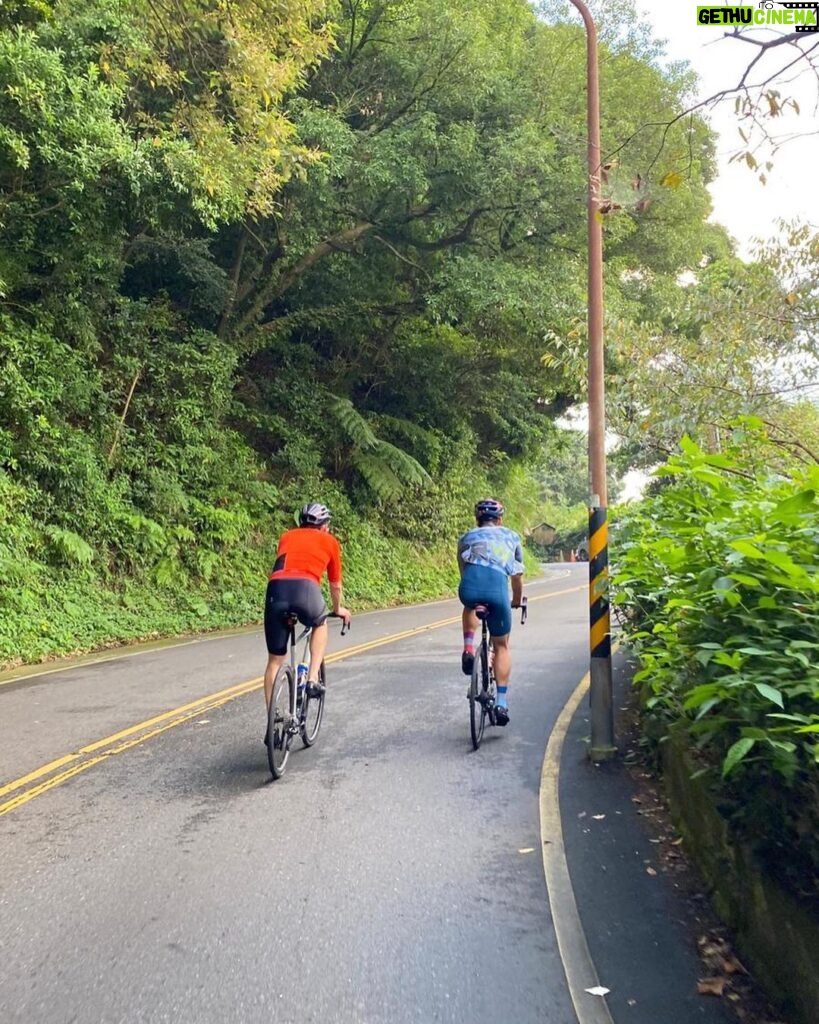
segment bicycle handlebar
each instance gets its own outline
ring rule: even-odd
[[[345,636],[347,632],[351,629],[351,621],[344,620],[342,616],[330,611],[326,618],[337,618],[342,619],[343,623],[341,632],[340,636]]]

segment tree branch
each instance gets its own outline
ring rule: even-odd
[[[229,297],[222,314],[217,330],[217,336],[222,339],[234,309],[245,251],[249,235],[246,229],[243,229],[237,246],[231,278],[231,289]]]
[[[111,466],[118,445],[121,431],[124,425],[131,402],[136,388],[142,372],[142,367],[139,367],[132,381],[124,406],[123,410],[116,428],[112,444],[107,457],[107,464]]]
[[[262,288],[254,301],[240,319],[236,329],[240,334],[251,328],[259,319],[264,310],[270,303],[284,295],[298,280],[322,259],[334,252],[346,251],[360,239],[377,226],[374,220],[367,219],[360,221],[351,227],[337,232],[319,243],[276,279],[267,282],[266,286]],[[434,210],[434,203],[422,203],[410,208],[400,222],[405,223],[425,217]]]

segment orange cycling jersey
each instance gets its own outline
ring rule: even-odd
[[[278,545],[276,561],[270,574],[270,579],[300,578],[320,583],[326,569],[329,582],[335,584],[341,583],[341,557],[340,546],[336,538],[326,531],[304,527],[290,530],[283,534]]]

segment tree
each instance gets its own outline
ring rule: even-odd
[[[583,32],[577,25],[547,25],[525,0],[361,0],[206,4],[197,0],[67,0],[49,10],[18,4],[19,22],[0,21],[0,483],[14,520],[0,529],[0,559],[28,581],[0,619],[27,624],[26,592],[43,601],[58,568],[67,590],[89,594],[100,580],[125,591],[134,577],[168,598],[207,591],[215,566],[236,581],[224,606],[240,618],[269,532],[251,524],[282,525],[308,489],[333,505],[341,528],[358,538],[368,587],[367,557],[390,562],[390,580],[428,580],[422,571],[399,571],[406,544],[437,546],[461,528],[479,490],[507,492],[523,526],[541,505],[532,472],[554,439],[553,418],[583,396],[585,376],[585,116],[582,95]],[[704,227],[710,159],[708,131],[697,119],[669,132],[670,148],[657,163],[657,179],[691,172],[676,188],[659,186],[653,196],[635,179],[653,150],[640,125],[671,120],[682,108],[686,79],[653,66],[647,41],[611,30],[604,43],[605,144],[619,155],[607,170],[608,297],[617,318],[644,324],[683,270],[699,267],[716,249],[713,230]]]
[[[222,235],[236,292],[219,326],[222,334],[247,354],[248,394],[276,368],[273,386],[263,389],[279,410],[284,402],[294,423],[308,425],[309,414],[288,404],[291,365],[307,368],[331,394],[349,398],[362,414],[397,419],[452,436],[473,435],[489,466],[504,458],[533,458],[546,434],[542,403],[555,415],[582,394],[584,371],[585,150],[581,60],[584,42],[578,26],[550,26],[536,20],[525,2],[439,4],[419,0],[401,3],[344,2],[334,52],[311,77],[308,88],[288,106],[303,144],[327,154],[305,179],[289,181],[276,214]],[[641,120],[678,108],[686,81],[664,75],[628,43],[606,54],[607,136],[621,151],[619,166],[610,170],[611,212],[605,217],[615,294],[623,274],[647,267],[672,275],[699,262],[711,234],[701,226],[709,206],[704,184],[712,169],[707,131],[699,122],[690,127],[704,150],[684,187],[666,190],[650,212],[629,177],[650,151],[650,141],[634,135]],[[688,127],[662,173],[671,173],[688,148]],[[643,96],[639,111],[624,97]]]
[[[666,306],[652,306],[648,317],[636,328],[632,321],[613,324],[608,336],[614,351],[612,425],[650,463],[675,451],[680,438],[687,433],[709,450],[718,450],[728,425],[740,415],[754,415],[767,422],[771,435],[796,450],[799,440],[793,437],[794,398],[813,392],[819,383],[815,326],[817,315],[816,281],[818,248],[815,236],[805,227],[797,227],[782,246],[771,245],[754,264],[746,264],[734,258],[716,260],[687,285],[666,294]],[[631,286],[638,296],[644,283],[635,279]],[[811,457],[811,445],[806,445],[801,455]]]

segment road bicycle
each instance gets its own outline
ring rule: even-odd
[[[268,762],[273,779],[279,779],[284,774],[294,736],[300,735],[304,747],[310,747],[315,743],[322,723],[326,688],[326,668],[323,660],[320,669],[318,683],[307,684],[306,674],[309,661],[309,642],[313,627],[307,626],[296,637],[297,613],[288,610],[283,617],[289,632],[289,665],[286,661],[279,669],[274,680],[268,712],[268,728],[266,738]],[[296,661],[297,646],[303,639],[304,645],[300,662]],[[344,621],[340,635],[345,636],[350,624]],[[327,618],[340,618],[334,614],[330,614]]]
[[[487,722],[492,726],[496,726],[496,716],[495,712],[497,691],[493,662],[494,653],[488,630],[487,620],[490,610],[486,604],[477,604],[473,609],[482,624],[481,640],[475,651],[471,680],[468,695],[470,714],[470,728],[473,747],[477,751],[482,740]],[[523,597],[520,604],[522,625],[527,621],[527,598]]]

